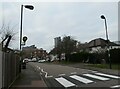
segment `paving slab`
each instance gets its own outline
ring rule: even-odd
[[[20,76],[18,78],[13,84],[10,88],[11,89],[16,89],[20,88],[18,89],[29,88],[36,88],[43,87],[41,88],[46,87],[47,89],[47,87],[41,76],[40,76],[38,72],[36,72],[34,68],[31,66],[27,64],[26,67],[26,69],[22,69]]]

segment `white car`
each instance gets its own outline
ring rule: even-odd
[[[36,62],[38,60],[36,58],[32,58],[32,62]]]
[[[23,61],[23,62],[28,63],[28,58],[25,58]]]
[[[41,63],[47,61],[45,60],[40,60],[37,62]]]

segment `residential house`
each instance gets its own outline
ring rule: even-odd
[[[30,45],[32,46],[23,47],[22,49],[23,53],[23,57],[26,58],[42,58],[46,57],[47,53],[45,49],[44,51],[41,47],[39,50],[36,46],[35,48],[35,45]]]
[[[109,49],[120,48],[120,45],[113,42],[108,41],[107,43],[107,40],[105,40],[101,38],[96,38],[98,39],[91,40],[90,42],[82,44],[79,45],[80,49],[79,47],[80,51],[84,51],[83,50],[91,53],[98,52],[105,52],[106,51],[108,46],[109,46]]]

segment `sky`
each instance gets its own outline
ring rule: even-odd
[[[92,40],[97,38],[101,38],[106,39],[105,29],[104,25],[105,21],[99,17],[102,15],[106,16],[108,31],[109,39],[112,41],[117,41],[118,39],[118,0],[106,0],[102,1],[98,0],[97,2],[94,0],[89,0],[82,2],[84,1],[72,0],[68,1],[68,0],[57,1],[53,0],[51,2],[47,0],[43,1],[42,0],[29,2],[28,1],[24,2],[20,1],[11,1],[3,0],[5,1],[1,2],[0,3],[0,29],[3,23],[10,26],[11,28],[14,27],[14,29],[13,29],[16,34],[10,45],[10,47],[15,49],[19,49],[19,44],[20,24],[21,5],[32,5],[34,6],[34,10],[30,10],[24,7],[23,10],[23,36],[27,36],[29,38],[28,39],[25,46],[36,45],[37,48],[42,48],[45,50],[49,51],[54,48],[54,38],[57,37],[61,36],[62,37],[67,36],[71,36],[76,40],[82,42],[80,43],[88,42]]]

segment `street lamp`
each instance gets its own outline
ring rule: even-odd
[[[106,19],[104,15],[101,15],[101,19],[104,19],[105,21],[105,27],[106,33],[107,45],[108,53],[109,65],[110,69],[112,69],[111,64],[111,62],[109,50],[109,42],[107,29],[107,24]]]
[[[20,54],[21,54],[21,49],[22,43],[22,25],[23,13],[23,6],[28,9],[33,10],[35,8],[31,5],[21,5],[21,18],[20,31]],[[21,61],[22,57],[21,55],[20,56],[20,62],[19,69],[20,67],[19,72],[21,72],[21,67],[22,59]],[[24,37],[23,39],[24,43],[26,39],[27,40],[26,38],[28,37]]]
[[[23,13],[23,6],[28,9],[33,10],[35,8],[31,5],[21,5],[21,18],[20,31],[20,52],[21,50],[22,38],[22,25]]]

